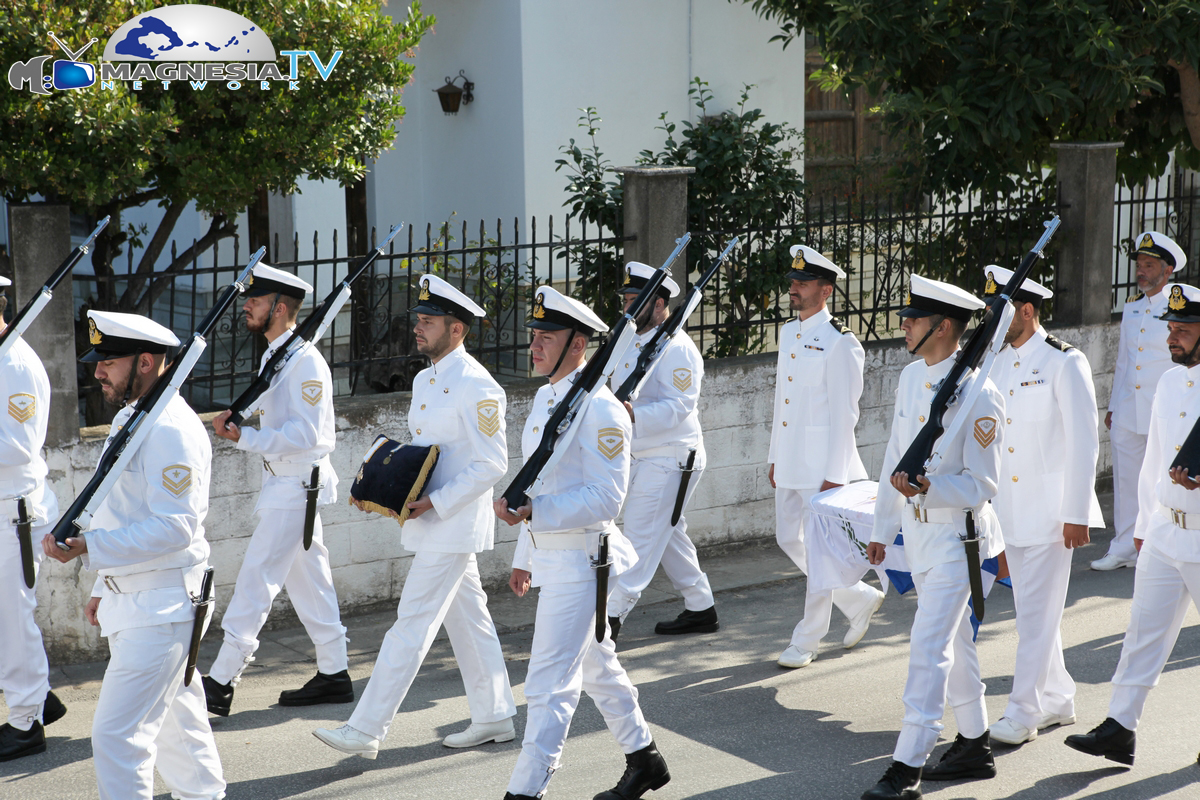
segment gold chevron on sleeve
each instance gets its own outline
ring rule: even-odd
[[[974,424],[974,436],[979,445],[985,449],[995,440],[998,428],[998,424],[996,419],[991,417],[984,417],[976,420]]]
[[[16,393],[9,396],[8,401],[8,414],[20,423],[25,423],[32,419],[36,412],[37,405],[36,399],[33,395],[26,393]]]
[[[692,386],[692,371],[687,368],[678,368],[672,371],[672,378],[673,384],[678,391],[685,392]]]
[[[162,482],[163,488],[176,497],[180,497],[191,489],[192,481],[192,470],[190,466],[179,464],[164,467],[162,474]]]
[[[486,399],[477,402],[477,422],[479,431],[486,436],[494,436],[499,432],[500,426],[499,400],[491,399]]]
[[[310,380],[302,382],[301,389],[302,398],[310,405],[314,406],[323,398],[323,383],[319,380]]]
[[[610,461],[622,452],[624,444],[624,435],[622,429],[618,427],[601,428],[598,433],[598,451]]]

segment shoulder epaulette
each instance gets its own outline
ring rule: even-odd
[[[1137,301],[1141,299],[1146,295],[1140,291],[1133,294],[1129,295],[1126,301],[1127,303]]]
[[[831,318],[830,323],[833,328],[841,334],[846,335],[845,334],[854,335],[851,329],[843,322],[837,318]]]
[[[1060,351],[1067,351],[1072,349],[1076,349],[1074,346],[1059,339],[1051,334],[1047,334],[1046,343],[1050,346]]]

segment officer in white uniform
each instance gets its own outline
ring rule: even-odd
[[[414,446],[439,445],[440,455],[423,495],[407,505],[411,512],[402,529],[402,545],[415,554],[405,581],[395,623],[386,635],[367,687],[347,724],[335,730],[317,729],[315,736],[335,749],[374,758],[441,625],[445,625],[463,677],[472,719],[469,729],[446,737],[442,744],[456,748],[514,739],[512,719],[516,711],[501,646],[485,600],[475,553],[493,548],[495,520],[491,504],[493,485],[507,472],[508,456],[505,433],[506,395],[488,371],[466,351],[463,342],[475,317],[486,317],[484,309],[439,276],[422,275],[415,332],[418,351],[432,360],[432,366],[416,375],[407,422]]]
[[[1054,293],[1029,278],[1014,293],[1015,314],[1002,349],[993,365],[991,376],[1005,402],[1006,418],[999,487],[993,504],[1004,534],[1006,559],[1013,583],[1018,644],[1012,689],[1004,715],[990,729],[990,739],[1014,745],[1035,739],[1039,729],[1074,723],[1075,684],[1065,668],[1060,629],[1070,575],[1072,549],[1089,543],[1088,528],[1105,526],[1094,488],[1099,447],[1097,406],[1090,365],[1083,352],[1047,333],[1039,324],[1041,302]],[[986,267],[985,300],[995,297],[1012,276],[1011,271],[992,264]]]
[[[706,575],[699,566],[696,548],[687,534],[687,520],[681,512],[677,524],[670,523],[683,480],[687,481],[681,509],[685,509],[703,472],[706,458],[697,405],[704,371],[702,356],[689,335],[680,329],[655,361],[636,394],[626,405],[633,423],[632,460],[629,490],[623,513],[623,531],[638,553],[638,562],[619,576],[610,594],[609,619],[614,640],[660,564],[671,583],[684,597],[684,611],[674,620],[657,623],[655,632],[664,635],[715,632],[719,626],[712,589]],[[668,316],[667,301],[679,294],[679,286],[667,276],[652,305],[640,321],[634,346],[617,366],[610,380],[614,392],[632,372],[642,348],[653,338]],[[626,264],[626,278],[622,291],[626,309],[657,270],[638,261]],[[691,472],[684,471],[692,458]]]
[[[854,430],[859,416],[859,402],[863,387],[864,351],[854,334],[831,315],[826,305],[833,292],[835,281],[845,277],[844,271],[812,248],[798,244],[790,249],[793,261],[788,275],[790,308],[798,314],[780,330],[774,411],[769,456],[769,476],[775,491],[777,543],[803,573],[808,574],[804,529],[812,498],[816,493],[868,477],[857,450]],[[820,642],[829,630],[834,605],[851,621],[842,646],[852,648],[864,637],[872,616],[882,604],[884,593],[859,580],[854,586],[830,591],[806,590],[804,616],[795,627],[790,642],[777,661],[782,667],[803,668],[815,660]]]
[[[1145,453],[1153,394],[1161,376],[1172,364],[1166,345],[1167,330],[1162,318],[1168,301],[1163,291],[1173,271],[1182,270],[1187,262],[1186,256],[1176,243],[1162,233],[1148,231],[1141,234],[1134,254],[1139,292],[1131,296],[1124,306],[1111,395],[1105,422],[1110,432],[1113,468],[1115,533],[1105,556],[1091,563],[1091,569],[1108,570],[1134,566],[1137,556],[1133,542],[1134,524],[1139,511],[1137,502],[1139,474]]]
[[[543,795],[560,758],[581,689],[590,694],[626,757],[627,771],[614,789],[598,794],[594,800],[631,800],[668,783],[670,775],[637,702],[638,693],[618,660],[611,635],[598,644],[594,637],[597,575],[591,561],[597,555],[600,532],[607,532],[612,575],[617,576],[637,562],[637,553],[613,521],[621,508],[628,486],[632,429],[629,415],[607,387],[601,387],[573,424],[573,439],[560,445],[561,459],[550,471],[539,476],[529,503],[511,510],[503,498],[494,503],[496,515],[511,525],[522,523],[510,585],[519,597],[533,585],[540,589],[525,689],[528,713],[523,746],[505,796],[506,800],[530,800]],[[531,357],[535,372],[551,380],[537,392],[523,431],[522,448],[527,457],[535,450],[555,407],[581,372],[590,336],[609,329],[589,308],[545,285],[537,290],[529,326],[532,330]]]
[[[227,426],[230,410],[211,420],[215,433],[262,459],[262,487],[255,510],[260,519],[248,546],[231,599],[223,617],[224,642],[203,683],[210,713],[227,716],[235,687],[259,644],[258,636],[280,588],[287,587],[290,600],[315,647],[318,673],[303,688],[281,692],[279,705],[287,706],[353,702],[354,694],[347,668],[346,643],[319,512],[316,516],[311,548],[303,550],[306,492],[313,464],[319,462],[321,488],[316,502],[318,507],[336,502],[338,480],[328,456],[335,447],[335,420],[332,398],[333,389],[330,369],[316,346],[307,346],[291,357],[258,401],[259,428]],[[263,333],[270,344],[262,357],[263,366],[290,337],[300,305],[313,287],[291,274],[261,263],[255,266],[244,306],[248,330]]]
[[[1163,375],[1154,393],[1145,457],[1138,488],[1139,511],[1135,531],[1135,545],[1140,547],[1129,624],[1114,678],[1107,720],[1088,733],[1066,737],[1065,743],[1074,749],[1128,765],[1134,762],[1135,732],[1151,689],[1155,686],[1178,637],[1189,603],[1196,604],[1200,595],[1200,490],[1200,482],[1183,467],[1171,467],[1200,416],[1200,288],[1172,283],[1166,288],[1168,344],[1174,366]]]
[[[86,532],[65,541],[71,550],[63,551],[49,533],[42,540],[44,553],[64,563],[82,555],[85,568],[99,573],[84,616],[109,639],[110,658],[97,702],[92,730],[93,758],[101,800],[152,800],[155,766],[174,797],[190,800],[224,797],[225,783],[199,680],[184,687],[183,680],[195,616],[192,597],[199,597],[209,553],[203,525],[209,501],[211,446],[201,421],[181,396],[170,399],[132,460],[98,508]],[[109,442],[133,415],[136,403],[165,369],[165,351],[181,343],[170,330],[140,315],[89,311],[91,349],[80,358],[93,364],[106,401],[122,407],[111,424]]]
[[[907,307],[902,312],[906,348],[922,358],[905,367],[900,377],[891,432],[882,468],[868,558],[871,564],[882,563],[886,548],[903,531],[903,544],[917,592],[918,605],[911,632],[909,669],[903,697],[905,713],[892,762],[880,782],[861,796],[866,800],[918,797],[923,765],[937,743],[947,702],[955,714],[959,734],[938,765],[925,770],[924,777],[935,780],[994,777],[995,769],[989,743],[984,691],[970,617],[970,585],[964,543],[967,511],[974,516],[981,560],[996,556],[1004,548],[998,521],[988,501],[995,495],[1004,440],[1004,401],[989,379],[969,409],[954,404],[942,416],[947,431],[959,414],[969,414],[952,442],[943,437],[935,444],[942,461],[930,476],[915,476],[920,489],[911,487],[908,474],[892,475],[898,463],[926,422],[936,392],[952,368],[959,343],[973,312],[985,307],[979,299],[955,286],[913,275]]]
[[[33,547],[35,575],[43,553],[37,543],[57,520],[58,510],[55,493],[45,485],[47,467],[41,452],[46,435],[50,398],[49,378],[39,358],[24,339],[16,339],[0,361],[0,399],[6,400],[6,413],[0,413],[0,609],[0,643],[0,686],[9,709],[8,721],[0,727],[0,762],[46,751],[44,727],[62,717],[66,708],[50,689],[48,665],[41,632],[35,622],[36,592],[25,584],[15,521],[18,516],[18,498],[26,498],[27,512],[34,520],[30,540]],[[7,302],[6,289],[12,282],[0,276],[0,335],[8,328],[2,318]]]

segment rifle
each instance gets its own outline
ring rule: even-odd
[[[739,237],[734,236],[705,274],[691,288],[685,297],[663,323],[640,353],[634,368],[614,394],[619,401],[624,402],[633,397],[656,361],[674,336],[684,325],[698,306],[703,296],[703,289],[712,278],[738,242]]]
[[[72,250],[68,256],[48,278],[40,291],[31,298],[14,318],[12,322],[0,336],[0,360],[12,345],[32,323],[53,297],[53,291],[57,286],[73,269],[83,256],[89,252],[90,245],[111,220],[107,216],[98,222],[91,234],[78,246]]]
[[[111,440],[101,457],[95,473],[64,515],[60,519],[52,532],[61,549],[70,550],[64,540],[86,529],[98,508],[135,455],[170,400],[174,398],[207,347],[206,339],[224,313],[245,290],[245,282],[256,264],[265,255],[266,247],[260,247],[234,282],[227,286],[167,369],[137,402],[133,413]]]
[[[529,492],[543,471],[548,471],[561,456],[562,451],[555,448],[572,429],[573,424],[593,396],[603,385],[618,357],[622,356],[635,335],[636,327],[635,320],[652,301],[666,276],[666,272],[690,240],[690,233],[685,233],[662,266],[658,268],[628,308],[614,324],[605,343],[596,351],[584,366],[579,377],[567,391],[547,423],[538,445],[502,496],[510,510],[519,508],[527,502]]]
[[[1014,312],[1011,298],[1027,277],[1060,224],[1056,215],[1043,223],[1045,230],[1035,245],[1024,257],[1008,282],[986,311],[984,317],[959,352],[954,364],[936,392],[925,424],[896,466],[892,474],[907,473],[910,486],[920,488],[916,478],[935,468],[940,459],[935,451],[935,444],[945,432],[943,420],[946,411],[952,404],[961,403],[964,408],[969,408],[980,391],[989,372],[991,363],[1001,346]],[[965,420],[965,414],[959,414],[955,421],[956,430]]]
[[[351,295],[351,286],[374,262],[403,227],[402,223],[393,227],[381,244],[362,259],[346,277],[304,321],[295,328],[284,344],[269,359],[253,382],[230,406],[232,413],[226,423],[226,428],[242,424],[256,400],[270,388],[274,376],[282,370],[288,361],[304,347],[320,339]]]

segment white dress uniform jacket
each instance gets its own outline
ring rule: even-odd
[[[948,429],[958,413],[970,413],[955,442],[939,439],[935,446],[943,460],[935,473],[928,476],[931,485],[926,494],[907,499],[890,485],[891,473],[925,423],[935,392],[954,364],[954,355],[930,367],[922,358],[908,365],[901,373],[891,432],[882,467],[871,541],[890,545],[903,529],[906,558],[914,575],[944,563],[966,561],[965,549],[959,535],[965,533],[965,509],[974,509],[981,560],[997,555],[1004,548],[999,523],[988,501],[996,495],[1004,433],[1004,400],[989,379],[968,412],[956,405],[946,411],[942,425]]]
[[[1166,311],[1167,293],[1161,291],[1152,298],[1138,292],[1123,308],[1118,352],[1113,377],[1113,386],[1108,409],[1113,415],[1113,424],[1143,435],[1149,431],[1152,397],[1160,378],[1172,365],[1166,343],[1167,323],[1159,318]]]
[[[441,454],[425,491],[434,505],[432,510],[406,521],[402,529],[402,545],[411,552],[475,553],[493,548],[496,519],[491,506],[492,486],[506,473],[508,464],[505,431],[506,396],[489,373],[461,345],[435,364],[419,373],[414,381],[408,424],[414,446],[439,445]]]
[[[655,363],[631,402],[635,410],[632,446],[632,458],[672,457],[680,464],[686,463],[689,449],[697,449],[695,468],[704,468],[705,456],[698,407],[699,394],[704,373],[703,358],[690,336],[681,331],[673,337]],[[636,358],[659,329],[655,328],[635,337],[633,346],[615,369],[609,383],[615,392],[636,366]]]
[[[336,502],[338,479],[328,458],[336,443],[335,416],[332,401],[332,379],[328,365],[316,347],[310,346],[291,358],[257,402],[259,429],[243,426],[237,449],[260,455],[271,467],[264,466],[262,489],[255,510],[268,509],[303,508],[306,499],[305,488],[310,477],[312,461],[322,460],[321,479],[323,486],[317,500],[319,507]],[[290,330],[274,340],[263,355],[260,370],[290,335]]]
[[[1020,348],[1006,347],[996,358],[990,375],[1005,402],[1006,418],[999,485],[994,502],[1006,545],[1028,546],[1063,542],[1063,524],[1073,524],[1102,528],[1104,523],[1095,490],[1095,474],[1099,448],[1097,407],[1090,365],[1081,351],[1050,338],[1041,327]]]
[[[15,524],[18,496],[27,498],[27,511],[35,518],[31,539],[36,570],[43,556],[39,540],[58,517],[56,495],[44,484],[48,469],[41,453],[46,434],[50,397],[49,379],[40,360],[24,340],[18,339],[0,361],[0,401],[6,402],[6,410],[0,413],[0,594],[0,605],[7,611],[0,615],[0,684],[8,706],[10,724],[27,731],[37,719],[49,688],[48,667],[41,632],[34,620],[37,594],[24,583]]]
[[[827,308],[804,320],[793,319],[783,326],[780,333],[774,413],[768,462],[775,465],[774,476],[777,487],[792,489],[817,489],[826,480],[839,484],[866,479],[867,473],[858,453],[853,434],[859,416],[859,400],[863,386],[864,350],[856,338],[836,326]]]

